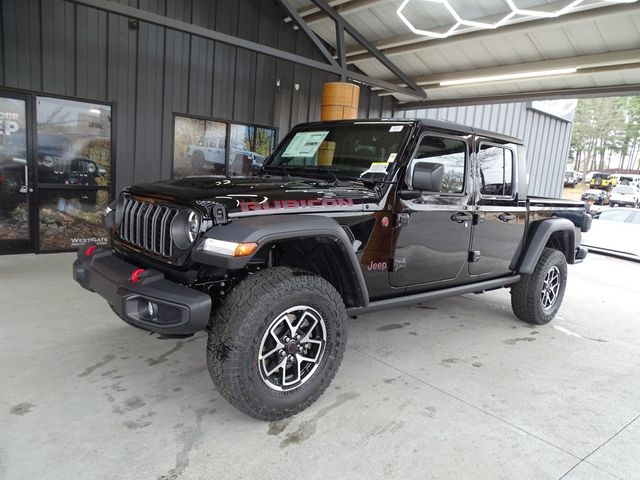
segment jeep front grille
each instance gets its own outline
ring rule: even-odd
[[[180,210],[174,207],[139,201],[126,197],[124,203],[122,221],[119,228],[119,235],[122,240],[154,254],[166,257],[173,257],[173,240],[171,236],[171,223]]]

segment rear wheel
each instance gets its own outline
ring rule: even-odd
[[[561,305],[566,287],[567,277],[567,266],[564,254],[556,249],[545,248],[532,274],[524,274],[521,280],[511,288],[511,302],[513,311],[516,316],[527,323],[541,325],[549,323],[554,317]]]
[[[210,374],[218,390],[228,401],[242,412],[261,420],[277,420],[293,415],[305,409],[320,397],[333,379],[341,362],[346,344],[346,311],[341,297],[334,287],[321,277],[301,270],[282,267],[276,267],[251,275],[234,289],[213,318],[210,331],[207,352],[207,361]]]

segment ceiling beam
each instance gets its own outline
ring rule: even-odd
[[[339,14],[343,15],[356,12],[360,10],[372,7],[386,0],[350,0],[341,3],[337,1],[328,2]],[[309,6],[298,10],[298,14],[303,18],[308,25],[328,18],[327,14],[314,6]],[[291,22],[291,17],[285,17],[284,22]]]
[[[419,88],[401,69],[376,49],[370,45],[369,41],[351,24],[347,21],[334,9],[327,4],[326,0],[310,0],[335,22],[337,33],[343,35],[347,33],[356,41],[362,45],[371,55],[402,82],[407,86],[402,88],[408,89],[413,92],[412,97],[426,99],[426,94],[423,89]],[[355,79],[354,75],[352,71],[347,71],[347,66],[345,62],[342,66],[344,70],[343,74]],[[389,85],[394,85],[390,82],[385,82]]]
[[[567,79],[600,73],[617,72],[628,70],[640,69],[640,61],[637,62],[619,65],[609,65],[585,68],[572,73],[561,74],[545,77],[536,77],[513,79],[507,79],[488,82],[460,85],[436,85],[425,88],[429,92],[438,91],[446,89],[462,89],[466,87],[476,87],[484,85],[498,85],[508,83],[514,84],[515,83],[529,81],[540,81],[557,79],[562,78]],[[381,92],[380,96],[392,95],[391,93]]]
[[[628,85],[593,87],[566,89],[561,89],[542,91],[530,91],[489,96],[471,97],[458,97],[451,99],[434,100],[423,102],[412,102],[402,103],[396,106],[396,110],[404,110],[445,107],[479,105],[501,103],[524,102],[539,100],[565,99],[582,98],[640,95],[640,84],[632,84]]]
[[[529,20],[500,27],[494,30],[477,30],[452,36],[442,39],[430,39],[414,34],[406,34],[393,37],[371,43],[385,55],[390,56],[411,53],[420,50],[449,46],[466,42],[477,41],[494,36],[525,31],[529,33],[554,26],[566,26],[576,23],[628,13],[640,12],[640,3],[626,3],[584,10],[554,18]],[[347,62],[352,63],[373,58],[358,46],[347,49]]]
[[[66,0],[69,2],[82,5],[143,22],[226,44],[260,54],[287,61],[334,74],[340,77],[349,78],[368,85],[380,87],[383,89],[420,99],[426,98],[424,91],[416,86],[405,75],[400,78],[409,84],[411,88],[399,87],[393,83],[371,77],[347,69],[345,65],[339,65],[335,62],[327,63],[231,35],[133,7],[109,0]],[[356,31],[348,31],[352,36],[359,35]],[[345,23],[345,29],[351,26]],[[384,59],[387,63],[391,64],[390,60]],[[317,3],[322,0],[313,0]]]
[[[551,70],[562,68],[577,68],[579,73],[593,73],[588,70],[595,68],[612,67],[608,70],[618,70],[629,64],[635,64],[640,62],[640,49],[634,49],[617,51],[599,54],[586,55],[531,62],[497,66],[472,70],[456,71],[413,77],[413,81],[418,85],[429,88],[433,88],[443,81],[480,77],[494,76],[533,71]],[[479,82],[472,84],[468,84],[469,86],[481,84],[498,83],[503,81],[494,81],[490,82]],[[533,78],[523,78],[516,80],[511,79],[506,81],[530,80]],[[545,77],[536,77],[540,79]]]
[[[465,98],[460,96],[460,89],[467,87],[476,87],[484,85],[496,85],[508,83],[512,84],[516,84],[520,82],[531,81],[537,81],[553,79],[570,79],[587,75],[591,75],[600,73],[617,72],[621,72],[627,70],[636,70],[640,69],[640,60],[639,62],[617,65],[591,67],[578,70],[577,72],[546,77],[538,77],[514,79],[508,79],[489,82],[461,85],[445,85],[447,86],[436,85],[425,88],[426,92],[432,93],[436,91],[440,92],[450,90],[452,97],[456,97]],[[382,91],[377,93],[380,96],[388,96],[393,94],[386,91]]]

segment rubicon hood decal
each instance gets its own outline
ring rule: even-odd
[[[380,199],[378,194],[364,187],[357,185],[342,185],[338,186],[322,181],[311,179],[291,179],[279,177],[238,177],[234,178],[190,177],[185,179],[138,185],[129,188],[132,194],[146,195],[163,198],[165,201],[185,204],[207,202],[213,202],[224,205],[229,214],[276,213],[286,210],[289,214],[292,210],[305,211],[340,210],[355,210],[362,209],[364,203],[377,203]]]
[[[312,199],[308,200],[300,199],[294,199],[270,201],[267,199],[261,202],[255,201],[240,201],[240,211],[243,212],[260,210],[283,209],[293,209],[315,207],[326,207],[355,206],[352,198],[324,198],[322,199]]]

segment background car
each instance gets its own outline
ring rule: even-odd
[[[620,185],[614,189],[609,198],[609,204],[611,207],[620,206],[629,206],[637,208],[640,204],[640,194],[637,189],[633,186],[629,185]]]
[[[617,179],[612,177],[610,174],[601,172],[593,172],[590,182],[590,187],[593,188],[602,189],[608,191],[617,186]]]
[[[565,172],[564,179],[564,186],[567,187],[574,188],[579,181],[578,172],[577,172],[573,170],[568,170]]]
[[[602,211],[597,218],[594,218],[590,231],[582,234],[582,244],[592,250],[597,252],[610,254],[640,261],[640,211],[635,209],[627,208],[618,208]]]
[[[603,190],[595,189],[587,189],[581,196],[581,200],[587,201],[596,205],[603,205],[607,204],[609,200],[609,196],[607,192]]]

